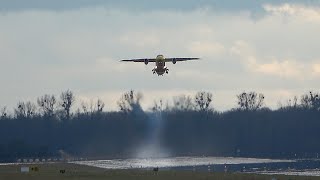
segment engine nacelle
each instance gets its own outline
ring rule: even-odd
[[[149,62],[148,59],[145,59],[144,62],[146,66]]]
[[[177,62],[175,58],[173,58],[172,61],[173,64],[177,64],[175,63]]]

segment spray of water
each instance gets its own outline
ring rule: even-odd
[[[162,146],[160,141],[161,139],[161,134],[163,131],[163,127],[164,123],[161,109],[158,110],[153,112],[149,114],[148,127],[148,132],[146,140],[144,144],[137,148],[136,154],[135,158],[152,158],[169,157],[170,153],[168,149]]]

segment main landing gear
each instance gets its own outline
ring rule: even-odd
[[[157,69],[155,68],[153,69],[152,70],[153,74],[163,75],[164,73],[168,74],[169,73],[169,69],[167,68],[161,69],[157,71]]]

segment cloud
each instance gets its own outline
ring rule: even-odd
[[[289,16],[302,19],[309,22],[320,22],[320,8],[318,7],[308,7],[304,5],[291,4],[285,3],[286,4],[278,5],[272,5],[268,4],[263,6],[266,11],[271,13],[275,15],[285,16]]]
[[[127,45],[136,46],[140,48],[145,48],[151,46],[159,46],[161,41],[157,35],[151,32],[152,33],[146,32],[132,32],[134,33],[129,33],[125,34],[121,37],[120,38],[120,42]]]
[[[222,44],[214,42],[202,41],[195,41],[197,42],[192,42],[189,47],[189,49],[192,53],[197,54],[201,54],[203,56],[211,56],[220,55],[226,51],[225,47]]]
[[[314,64],[313,67],[313,74],[317,76],[320,76],[320,64]]]
[[[89,8],[102,7],[108,9],[114,9],[114,8],[127,10],[128,11],[139,12],[144,11],[160,11],[167,10],[184,11],[188,11],[201,8],[207,8],[211,9],[215,12],[233,12],[250,11],[254,13],[263,13],[264,11],[261,5],[266,3],[273,4],[277,5],[285,3],[303,3],[299,0],[261,0],[257,1],[245,0],[238,1],[230,0],[226,0],[222,1],[218,0],[173,0],[175,1],[168,0],[164,0],[160,1],[156,0],[138,0],[134,1],[128,0],[67,0],[69,1],[61,0],[30,0],[26,1],[16,0],[12,0],[8,1],[2,0],[0,3],[0,10],[7,12],[18,11],[42,10],[47,11],[62,11],[75,10],[83,8]],[[308,4],[311,5],[319,5],[319,2],[315,1],[309,1]]]
[[[270,63],[262,64],[254,64],[252,68],[253,70],[257,72],[262,73],[273,75],[281,77],[292,78],[303,79],[304,75],[303,76],[304,70],[303,68],[304,64],[300,64],[296,62],[293,60],[284,60],[282,61],[274,60]]]
[[[70,9],[54,12],[45,8],[19,10],[0,17],[0,79],[6,87],[0,89],[0,100],[5,105],[14,106],[17,101],[25,99],[33,99],[45,93],[57,94],[66,89],[74,90],[76,94],[82,97],[103,97],[108,107],[116,107],[116,101],[123,92],[132,89],[144,92],[146,96],[144,100],[147,105],[153,104],[153,100],[164,96],[169,98],[178,93],[191,93],[200,90],[212,91],[216,96],[215,107],[220,110],[235,106],[235,95],[240,92],[249,88],[265,92],[276,92],[280,89],[300,93],[308,87],[320,88],[318,84],[311,82],[319,80],[315,74],[319,74],[316,59],[319,59],[318,46],[320,39],[317,35],[320,24],[316,22],[310,24],[301,18],[290,21],[284,21],[285,17],[276,15],[270,11],[258,20],[252,20],[250,13],[235,11],[224,11],[224,13],[209,10],[197,9],[179,11],[162,8],[138,13],[122,8],[108,8],[85,5],[86,8]],[[201,61],[180,62],[175,65],[171,63],[166,64],[170,70],[170,75],[162,77],[153,76],[151,72],[154,64],[145,65],[137,63],[119,63],[120,59],[149,57],[153,58],[158,54],[172,57],[179,56],[201,56]],[[237,0],[233,6],[239,5],[236,9],[242,9],[250,3],[241,6]],[[270,93],[270,99],[278,96]]]
[[[230,52],[239,56],[243,60],[243,64],[247,67],[249,71],[256,73],[261,73],[282,78],[292,78],[298,80],[303,80],[309,77],[308,74],[311,70],[311,64],[307,64],[293,59],[279,59],[272,57],[265,57],[257,55],[257,52],[247,43],[243,41],[236,41],[232,47],[231,46]]]

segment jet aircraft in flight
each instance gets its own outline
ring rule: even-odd
[[[159,76],[164,74],[164,73],[168,74],[169,70],[165,65],[166,62],[171,62],[174,64],[179,61],[200,60],[198,59],[200,58],[166,58],[162,55],[157,55],[157,57],[155,58],[133,59],[125,59],[120,61],[129,62],[144,62],[146,66],[149,62],[155,62],[156,67],[152,69],[153,74],[157,73],[158,75]]]

